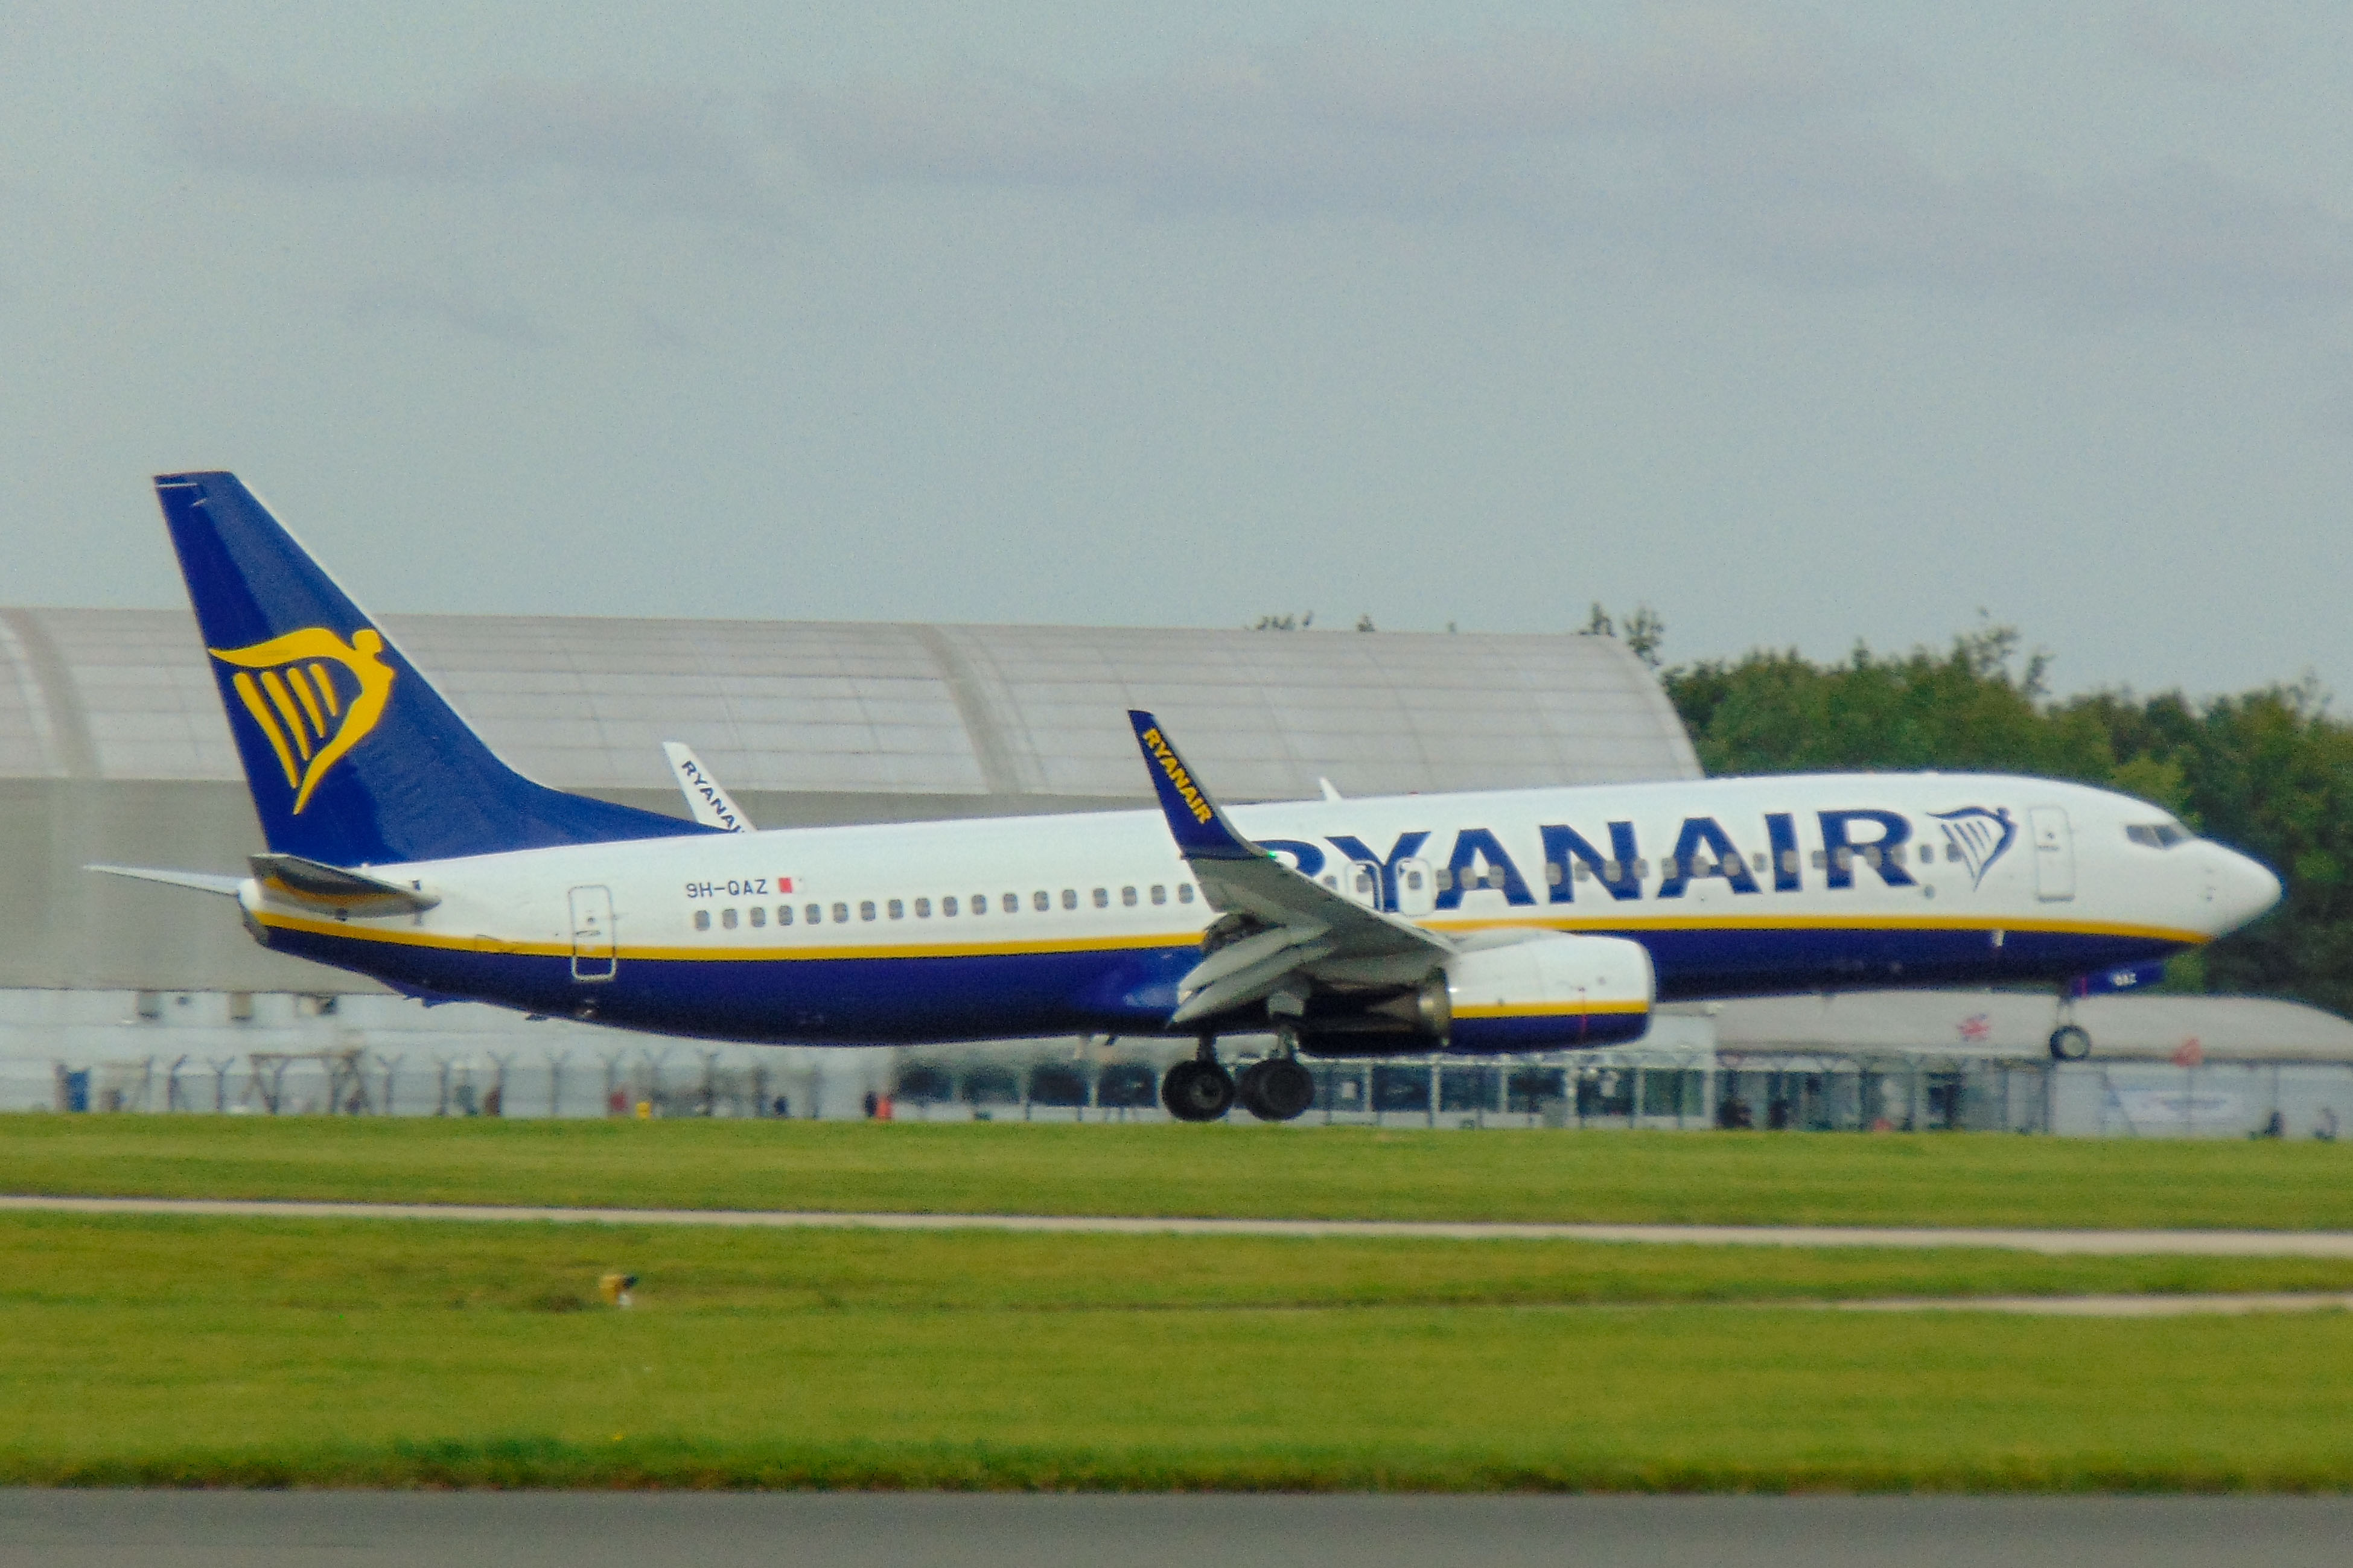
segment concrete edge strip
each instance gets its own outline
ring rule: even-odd
[[[1015,1233],[1235,1236],[1268,1237],[1577,1241],[1663,1245],[1916,1248],[1972,1247],[2061,1255],[2353,1258],[2353,1232],[1977,1229],[1955,1227],[1770,1226],[1504,1222],[1453,1222],[806,1211],[757,1211],[261,1200],[185,1199],[0,1194],[0,1211],[313,1219],[401,1219],[472,1222],[683,1226],[779,1229],[980,1230]]]
[[[2279,1312],[2353,1311],[2353,1293],[2318,1292],[2259,1292],[2253,1293],[2105,1295],[2018,1297],[1892,1298],[1819,1303],[1828,1310],[1859,1312],[1960,1311],[2047,1316],[2139,1318],[2202,1315],[2252,1315]]]

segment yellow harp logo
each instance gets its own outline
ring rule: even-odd
[[[374,628],[358,628],[348,646],[323,626],[300,630],[240,649],[210,649],[213,658],[237,668],[231,685],[275,752],[295,797],[292,811],[300,815],[325,773],[374,729],[386,706],[396,673],[378,658],[384,642]]]

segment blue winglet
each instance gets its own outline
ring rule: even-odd
[[[1190,772],[1149,711],[1130,710],[1130,719],[1151,774],[1165,817],[1180,852],[1187,859],[1248,859],[1263,858],[1264,854],[1236,830]]]

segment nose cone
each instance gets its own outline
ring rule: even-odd
[[[2221,935],[2249,923],[2274,907],[2283,896],[2283,885],[2275,874],[2259,862],[2233,851],[2215,847],[2209,874],[2209,901],[2214,935]]]

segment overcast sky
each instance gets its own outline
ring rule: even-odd
[[[2353,9],[2336,4],[1832,5],[994,4],[57,4],[0,7],[0,602],[165,605],[180,593],[146,479],[171,468],[234,468],[377,610],[1225,626],[1282,609],[1401,629],[1565,630],[1596,600],[1663,613],[1671,658],[1945,641],[1984,610],[2056,654],[2056,686],[2227,690],[2312,672],[2353,704]]]

